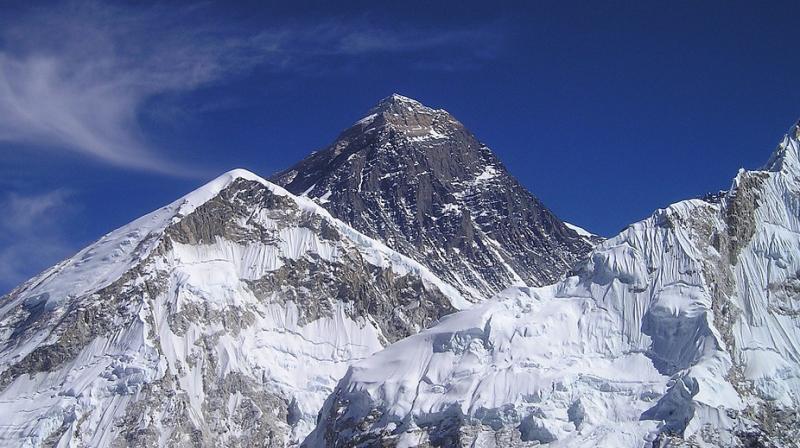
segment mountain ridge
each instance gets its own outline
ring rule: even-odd
[[[0,444],[30,446],[264,446],[273,447],[470,446],[478,448],[501,446],[791,446],[800,435],[800,256],[800,123],[792,126],[761,170],[740,170],[728,191],[672,204],[606,240],[556,218],[512,177],[494,155],[447,112],[392,94],[328,148],[307,158],[308,169],[279,175],[302,194],[297,195],[246,170],[233,169],[171,203],[118,228],[0,299]],[[567,278],[542,286],[529,286],[515,253],[543,263],[542,278]],[[357,201],[353,222],[374,223],[363,232],[336,217]],[[490,300],[482,300],[493,290],[515,282]]]
[[[318,425],[304,444],[310,447],[430,446],[517,447],[545,444],[556,447],[631,446],[796,446],[800,419],[800,297],[797,286],[800,267],[800,126],[793,126],[761,170],[739,171],[728,190],[716,202],[690,198],[659,210],[598,245],[570,277],[553,285],[537,288],[511,287],[493,300],[446,317],[436,325],[351,366],[323,408]]]

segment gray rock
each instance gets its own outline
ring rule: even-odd
[[[273,177],[274,181],[292,192],[314,198],[334,215],[369,236],[383,241],[392,248],[428,266],[434,273],[475,299],[491,295],[517,281],[533,286],[548,284],[560,279],[592,246],[566,226],[512,176],[492,152],[446,111],[432,109],[402,96],[392,95],[373,108],[367,117],[342,133],[333,144]]]

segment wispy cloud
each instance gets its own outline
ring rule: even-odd
[[[94,4],[72,4],[63,8],[33,13],[14,22],[4,24],[3,50],[0,54],[0,140],[61,148],[92,156],[116,165],[156,171],[174,172],[171,165],[151,144],[139,126],[138,115],[146,99],[161,93],[189,90],[222,77],[226,72],[240,68],[241,44],[212,36],[205,30],[168,31],[170,26],[180,27],[176,10],[163,15],[161,10],[136,11]]]
[[[353,58],[380,53],[397,53],[449,47],[473,49],[479,53],[492,43],[482,30],[421,30],[378,27],[365,20],[328,19],[312,23],[298,23],[241,31],[231,24],[211,23],[204,19],[203,5],[180,9],[162,5],[140,8],[82,2],[31,11],[0,21],[0,141],[71,151],[120,166],[174,174],[179,172],[141,127],[139,119],[149,99],[163,94],[187,92],[210,83],[218,83],[254,69],[307,72],[319,69],[319,56]]]
[[[74,249],[61,229],[63,222],[75,213],[75,205],[69,202],[70,194],[62,189],[41,194],[26,196],[10,194],[0,198],[0,208],[3,212],[0,217],[0,294],[4,293],[57,260],[68,256]]]
[[[427,28],[418,28],[384,24],[377,25],[367,18],[352,18],[347,20],[326,20],[311,24],[295,24],[265,31],[256,36],[255,41],[264,44],[275,54],[283,56],[282,66],[289,68],[292,64],[314,56],[367,56],[379,53],[393,53],[416,52],[435,49],[457,49],[471,53],[482,58],[486,56],[486,51],[494,48],[498,44],[496,32],[488,27],[473,27],[469,29]]]

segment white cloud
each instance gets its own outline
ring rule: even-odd
[[[227,70],[232,69],[240,44],[231,45],[224,39],[212,39],[205,31],[182,29],[175,33],[168,31],[178,17],[176,12],[151,9],[139,12],[94,4],[81,4],[25,16],[12,23],[4,24],[4,48],[0,55],[0,140],[43,146],[53,146],[92,156],[116,165],[162,172],[174,172],[173,168],[151,144],[140,128],[137,118],[144,101],[160,93],[189,90],[219,78]]]
[[[294,23],[257,29],[240,30],[230,24],[214,23],[207,18],[206,6],[175,8],[163,4],[138,8],[89,2],[73,2],[47,8],[35,9],[0,20],[0,140],[45,148],[67,150],[120,166],[173,174],[188,174],[169,161],[165,152],[154,146],[140,126],[139,118],[149,99],[166,93],[185,92],[247,72],[256,67],[278,71],[314,72],[327,69],[320,57],[356,58],[360,56],[453,47],[472,49],[478,54],[494,41],[484,30],[427,30],[379,27],[364,19],[328,19],[312,23]],[[19,146],[5,144],[6,150],[21,150]]]

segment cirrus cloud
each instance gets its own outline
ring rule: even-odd
[[[365,19],[326,19],[312,23],[298,22],[242,30],[229,24],[208,21],[204,5],[177,7],[158,5],[141,8],[90,2],[70,2],[55,7],[29,10],[12,18],[0,16],[0,142],[0,150],[21,150],[17,143],[34,147],[70,151],[118,166],[171,174],[188,174],[186,169],[178,170],[166,151],[153,144],[139,120],[150,99],[165,94],[188,92],[213,83],[220,83],[257,69],[311,73],[326,69],[324,58],[362,58],[381,53],[419,52],[431,49],[454,49],[453,54],[471,54],[480,60],[496,42],[493,34],[483,29],[408,29],[376,25]],[[453,66],[453,61],[421,61],[419,68]]]

